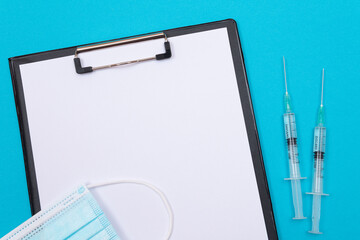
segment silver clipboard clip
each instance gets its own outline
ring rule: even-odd
[[[170,58],[172,55],[171,51],[170,44],[165,33],[162,32],[154,34],[141,36],[138,37],[125,39],[117,41],[101,43],[100,44],[84,46],[83,47],[79,47],[75,50],[75,54],[74,59],[75,69],[78,74],[88,73],[97,70],[115,67],[130,64],[143,62],[153,60],[161,60]],[[84,52],[105,48],[132,43],[161,38],[163,37],[165,40],[164,44],[165,52],[151,57],[144,58],[133,60],[116,63],[112,64],[93,67],[92,66],[82,67],[80,59],[78,56],[79,53]]]

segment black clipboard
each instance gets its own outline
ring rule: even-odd
[[[233,60],[243,111],[255,172],[264,217],[268,236],[269,239],[278,239],[269,190],[266,177],[258,134],[256,126],[249,88],[239,36],[236,23],[233,19],[220,21],[162,31],[161,37],[165,36],[165,52],[159,54],[163,56],[159,60],[171,57],[171,49],[166,44],[167,38],[221,28],[227,28]],[[40,203],[38,189],[35,172],[34,159],[33,155],[25,101],[22,81],[20,69],[20,65],[56,58],[75,55],[74,61],[75,67],[79,74],[85,74],[92,71],[91,67],[82,67],[80,60],[77,60],[77,50],[83,46],[76,46],[67,48],[10,58],[9,61],[18,118],[21,136],[26,173],[30,203],[33,215],[40,210]],[[130,39],[142,38],[142,35],[102,42],[94,44],[98,45]],[[151,33],[150,35],[155,35],[158,33]]]

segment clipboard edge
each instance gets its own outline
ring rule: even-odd
[[[40,210],[40,206],[38,188],[36,178],[36,174],[31,144],[30,138],[29,129],[26,110],[26,106],[23,95],[23,91],[20,70],[19,65],[16,61],[12,61],[9,58],[9,64],[14,95],[16,111],[18,118],[19,129],[21,140],[23,158],[24,158],[25,171],[29,198],[30,207],[32,215],[33,215]]]
[[[261,202],[266,227],[269,239],[278,239],[272,202],[265,169],[259,136],[256,121],[255,115],[252,103],[250,88],[246,72],[244,55],[242,51],[240,39],[236,21],[234,20],[228,24],[233,24],[236,26],[233,28],[228,28],[228,32],[230,45],[233,56],[233,60],[239,91],[240,98],[245,121],[250,149],[253,160],[253,164]],[[236,67],[240,63],[242,67],[243,75],[239,74]],[[245,85],[245,87],[241,87],[242,81]],[[241,56],[241,58],[237,60],[236,56]],[[239,54],[234,54],[237,50]],[[234,29],[234,33],[230,31]],[[237,42],[239,47],[237,49]],[[250,115],[251,119],[248,118]]]

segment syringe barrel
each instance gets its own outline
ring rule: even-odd
[[[295,114],[293,113],[285,113],[283,117],[284,117],[284,121],[285,135],[287,146],[288,152],[289,166],[290,174],[290,178],[299,178],[301,177],[299,167],[298,151],[297,140],[297,134],[296,127]]]
[[[296,127],[295,114],[291,112],[286,112],[283,117],[284,117],[284,121],[285,135],[287,145],[289,165],[290,174],[290,178],[287,179],[292,181],[291,182],[293,201],[295,213],[294,219],[304,219],[303,212],[302,199],[302,195],[300,179],[302,179],[300,174],[298,154],[297,137]]]
[[[312,189],[313,193],[323,193],[323,173],[325,149],[326,141],[326,128],[322,126],[316,126],[314,132],[314,143],[313,148],[314,158],[313,179],[313,184]]]

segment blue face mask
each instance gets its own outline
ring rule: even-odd
[[[88,239],[95,240],[120,240],[120,237],[116,233],[96,201],[85,186],[81,186],[61,200],[47,208],[42,210],[18,227],[2,238],[2,240],[15,240],[19,239],[26,240],[61,240],[59,239],[76,240]]]

